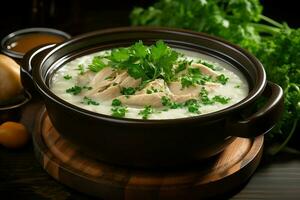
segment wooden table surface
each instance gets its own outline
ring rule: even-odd
[[[0,199],[3,200],[9,199],[36,200],[68,200],[73,199],[77,200],[95,199],[86,195],[82,194],[64,186],[53,179],[41,168],[34,156],[32,142],[24,148],[19,150],[10,150],[0,147]],[[259,199],[263,200],[267,199],[274,200],[276,199],[285,200],[295,199],[300,200],[300,156],[293,155],[285,153],[282,153],[272,158],[265,156],[256,172],[247,184],[227,196],[221,198],[237,200]],[[21,122],[27,126],[30,131],[33,129],[35,116],[43,103],[39,101],[33,101],[24,109]]]

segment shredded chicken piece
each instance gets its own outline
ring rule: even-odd
[[[90,97],[104,101],[109,100],[116,98],[118,99],[125,105],[141,106],[150,105],[154,107],[159,107],[163,106],[161,102],[161,97],[165,96],[171,99],[173,102],[182,103],[190,99],[195,99],[199,98],[199,93],[203,86],[207,91],[211,91],[220,86],[219,83],[206,82],[205,85],[196,85],[188,87],[182,88],[180,81],[175,81],[168,84],[162,79],[157,79],[150,82],[141,90],[136,92],[134,95],[122,95],[121,92],[122,88],[126,88],[130,87],[137,88],[141,83],[141,79],[135,79],[128,74],[127,71],[114,71],[111,67],[106,67],[96,74],[92,72],[87,72],[83,75],[78,77],[78,81],[82,86],[84,82],[87,86],[93,89],[84,91],[82,95]],[[216,77],[217,73],[201,64],[192,64],[193,67],[199,67],[201,72]],[[87,79],[86,83],[83,81]]]
[[[162,92],[157,92],[159,93],[145,94],[141,94],[126,96],[123,95],[117,98],[124,104],[127,105],[139,106],[150,105],[154,107],[160,107],[162,106],[161,102],[161,98],[164,96],[166,96],[166,94]]]
[[[104,90],[104,91],[92,94],[90,97],[92,97],[96,99],[104,101],[113,99],[121,95],[120,91],[120,87],[117,85],[115,86],[111,86]]]
[[[205,65],[198,63],[192,63],[191,66],[198,68],[199,68],[203,75],[204,74],[214,77],[212,78],[214,78],[218,76],[219,74],[217,73],[213,70],[208,67],[205,66]]]

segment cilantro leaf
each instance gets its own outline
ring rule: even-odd
[[[67,93],[72,93],[73,95],[77,95],[78,94],[82,91],[82,87],[78,86],[77,87],[76,85],[66,90]]]
[[[79,72],[79,75],[83,75],[85,72],[85,70],[83,64],[79,64],[81,65],[78,65],[76,70],[80,71]]]
[[[210,105],[214,104],[214,100],[213,102],[208,96],[208,92],[203,86],[199,94],[200,96],[201,102],[205,105]]]
[[[66,76],[62,77],[66,80],[68,80],[72,79],[72,76],[68,75],[64,75]]]
[[[83,99],[84,100],[80,103],[87,105],[99,105],[99,103],[95,101],[90,98],[85,96]]]
[[[127,65],[128,69],[128,74],[132,77],[136,79],[142,78],[145,77],[145,73],[143,69],[140,64],[129,64]]]
[[[144,46],[142,41],[140,41],[136,43],[130,48],[135,52],[135,56],[139,58],[145,58],[147,54],[148,53],[147,48],[148,47]]]
[[[128,60],[130,55],[129,54],[129,50],[126,48],[119,48],[117,49],[113,49],[109,58],[113,61],[116,62],[124,62]]]
[[[185,107],[187,107],[189,112],[194,113],[200,114],[199,107],[200,109],[200,105],[199,102],[195,99],[189,99],[191,100],[187,100],[184,104]]]
[[[122,88],[121,93],[121,94],[126,95],[134,95],[136,91],[133,87],[124,88],[126,87]]]
[[[112,116],[121,118],[124,117],[125,117],[125,115],[128,111],[126,107],[120,106],[116,107],[111,108],[112,114]]]
[[[122,104],[122,102],[118,99],[114,99],[113,98],[112,103],[111,105],[115,107],[117,106],[121,106]]]
[[[142,119],[148,119],[149,115],[153,113],[154,111],[154,110],[151,105],[146,105],[148,106],[145,106],[143,110],[142,110],[137,114],[142,115]]]
[[[223,74],[222,74],[216,77],[216,81],[222,84],[223,85],[225,85],[228,81],[230,79]]]
[[[216,95],[218,96],[214,96],[212,99],[213,101],[223,104],[227,104],[230,100],[232,98],[226,97],[222,97],[224,96]]]
[[[174,109],[181,108],[183,105],[180,103],[172,102],[171,99],[166,96],[164,96],[161,98],[161,102],[163,106],[166,106],[170,108],[170,109]]]
[[[101,71],[105,66],[106,68],[106,64],[102,61],[100,56],[95,56],[92,61],[92,63],[88,66],[89,70],[94,71],[92,72],[97,72]]]

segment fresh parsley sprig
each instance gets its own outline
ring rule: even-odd
[[[142,119],[148,119],[149,115],[153,113],[154,111],[154,110],[151,105],[148,105],[143,107],[145,108],[138,113],[140,115],[142,115]]]

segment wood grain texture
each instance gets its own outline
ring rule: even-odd
[[[0,199],[7,200],[15,199],[30,200],[89,200],[98,199],[69,188],[60,183],[49,176],[37,161],[33,151],[33,146],[31,142],[24,148],[17,151],[12,151],[0,146]],[[213,199],[253,200],[299,200],[300,192],[300,156],[283,152],[272,158],[263,153],[262,161],[250,181],[235,190],[225,195],[221,195]],[[21,121],[32,131],[35,119],[40,107],[42,106],[42,102],[32,101],[24,110]]]
[[[247,180],[257,167],[261,157],[263,141],[263,136],[252,140],[239,138],[232,143],[222,154],[206,162],[196,166],[190,166],[186,168],[167,170],[151,170],[133,169],[114,166],[90,159],[78,151],[78,149],[60,136],[53,127],[44,109],[40,116],[40,120],[33,136],[36,154],[44,169],[55,179],[65,184],[82,192],[107,199],[181,199],[185,198],[192,199],[201,199],[223,194],[240,186]]]

